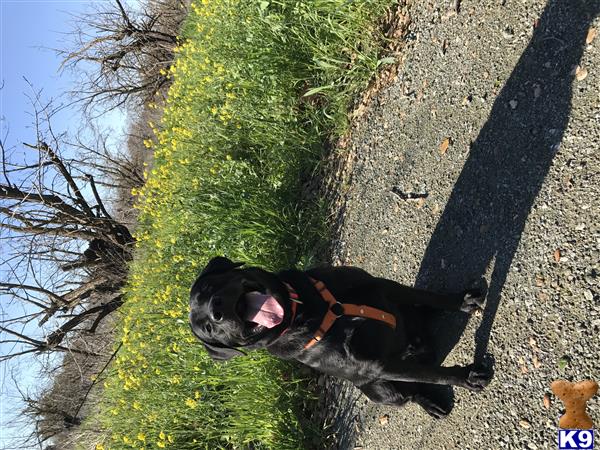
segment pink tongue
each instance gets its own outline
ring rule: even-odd
[[[268,328],[272,328],[283,322],[284,310],[274,297],[254,291],[255,292],[250,292],[245,295],[246,303],[246,311],[244,319],[264,326]]]

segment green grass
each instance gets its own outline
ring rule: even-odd
[[[249,1],[215,0],[194,2],[184,29],[176,63],[170,71],[173,81],[161,124],[156,124],[156,141],[146,143],[154,151],[155,161],[144,188],[137,192],[140,223],[136,232],[138,248],[127,290],[127,302],[121,310],[122,347],[105,383],[104,394],[97,417],[108,434],[97,448],[272,448],[283,449],[304,448],[316,432],[302,417],[303,402],[307,397],[306,386],[293,367],[261,352],[215,365],[192,336],[187,323],[189,286],[209,258],[220,254],[273,270],[302,264],[327,237],[321,205],[300,203],[301,182],[318,164],[324,141],[345,131],[350,104],[381,64],[374,24],[392,1]]]

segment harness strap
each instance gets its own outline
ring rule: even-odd
[[[327,288],[323,282],[310,278],[311,281],[320,294],[323,299],[329,304],[329,308],[313,338],[303,348],[308,349],[320,341],[325,334],[331,327],[338,318],[344,315],[362,317],[380,321],[385,323],[394,329],[396,326],[396,319],[394,315],[379,309],[365,305],[345,304],[339,303]]]

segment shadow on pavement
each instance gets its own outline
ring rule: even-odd
[[[466,162],[428,245],[417,278],[416,286],[432,290],[459,291],[483,277],[491,267],[487,304],[476,337],[475,362],[482,362],[486,355],[489,340],[505,281],[531,208],[558,150],[569,119],[575,67],[579,64],[585,45],[586,35],[592,21],[600,10],[600,0],[549,0],[528,45],[494,103],[489,117],[471,148]],[[443,361],[463,333],[467,319],[461,314],[443,314],[435,322],[432,335],[439,351],[438,360]],[[442,388],[451,401],[452,389]]]

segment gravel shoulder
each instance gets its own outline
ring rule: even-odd
[[[335,202],[336,229],[332,263],[359,266],[375,274],[432,290],[459,290],[484,278],[490,287],[485,311],[466,322],[454,315],[440,316],[432,327],[444,365],[467,364],[476,359],[494,362],[495,377],[484,393],[476,394],[458,388],[447,392],[455,407],[448,418],[436,422],[413,404],[400,409],[376,406],[349,385],[323,379],[333,413],[329,421],[333,448],[398,449],[443,449],[556,448],[557,425],[563,404],[551,394],[550,383],[557,379],[579,380],[589,378],[600,381],[600,102],[600,35],[588,43],[591,27],[599,28],[600,2],[595,0],[459,2],[446,3],[412,0],[409,9],[411,21],[399,73],[391,85],[377,93],[336,152],[335,169],[330,175],[337,187],[328,193]],[[597,396],[588,403],[589,414],[600,424],[600,400]]]

